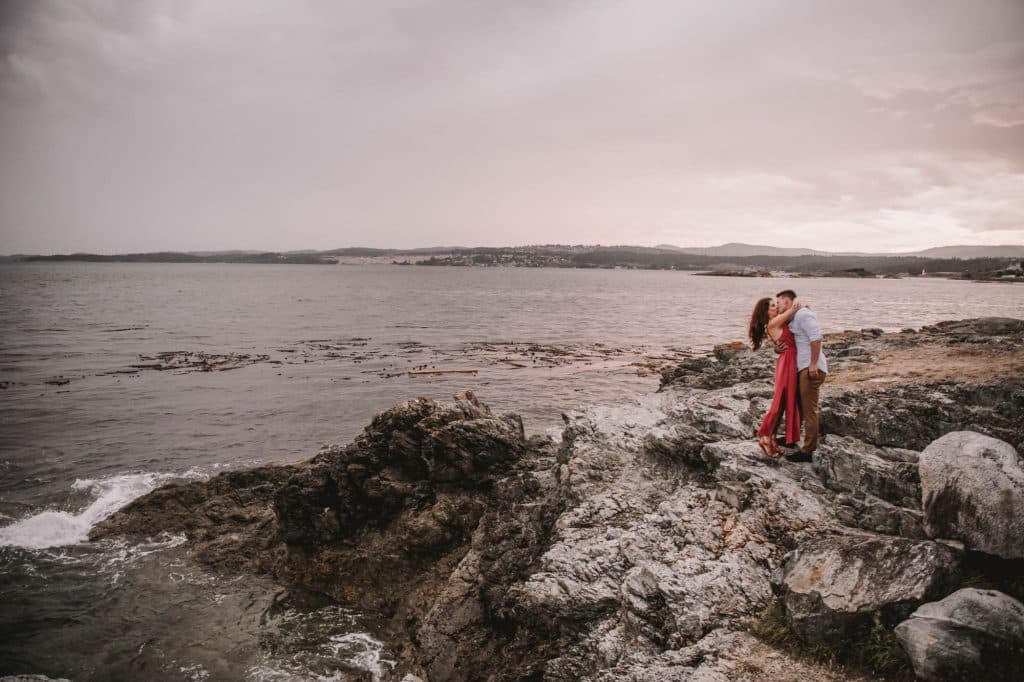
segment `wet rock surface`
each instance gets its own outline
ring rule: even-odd
[[[611,370],[630,368],[639,376],[655,375],[695,355],[692,350],[673,347],[651,347],[637,344],[609,345],[601,343],[546,344],[509,341],[472,342],[446,346],[427,346],[417,341],[377,342],[367,337],[302,340],[290,345],[265,349],[263,353],[243,353],[233,352],[211,353],[193,350],[176,350],[138,356],[138,361],[103,373],[137,375],[143,372],[157,371],[178,374],[232,370],[260,364],[276,366],[309,364],[360,367],[357,373],[387,380],[405,375],[409,372],[442,373],[468,366],[491,373],[498,373],[514,369],[548,374],[562,370],[587,367]],[[74,377],[53,377],[47,384],[64,385]]]
[[[926,348],[955,357],[966,343],[1014,363],[1024,351],[1024,322],[966,321],[896,335],[867,330],[830,337],[826,344],[833,375],[822,389],[824,440],[812,464],[764,459],[752,436],[770,401],[773,354],[748,352],[733,344],[664,372],[662,390],[624,405],[598,406],[567,415],[561,441],[525,437],[518,417],[494,414],[468,393],[449,403],[415,399],[380,414],[350,445],[328,447],[306,463],[225,474],[208,482],[163,488],[135,502],[96,528],[94,537],[186,532],[198,559],[228,571],[256,571],[383,615],[399,658],[393,676],[415,675],[424,680],[835,679],[832,667],[767,646],[749,634],[767,611],[797,593],[830,609],[819,616],[845,637],[861,637],[865,618],[889,628],[920,604],[951,592],[961,552],[923,538],[919,452],[949,430],[969,429],[1016,444],[1023,440],[1024,386],[1014,373],[953,381],[932,376],[876,381],[888,354]],[[853,386],[842,379],[868,365],[875,374]],[[828,568],[817,577],[805,562]]]
[[[909,654],[916,676],[926,680],[955,680],[974,679],[1015,681],[1024,678],[1024,604],[998,591],[964,588],[939,601],[925,604],[895,628],[895,635]]]
[[[130,365],[130,369],[136,371],[145,370],[187,372],[206,371],[223,371],[237,369],[250,365],[270,361],[269,355],[263,354],[256,355],[235,353],[211,354],[203,352],[181,351],[168,351],[151,356],[139,355],[139,363]]]
[[[273,508],[269,503],[273,496],[301,467],[289,466],[272,466],[221,474],[206,482],[192,482],[162,487],[134,501],[94,527],[91,534],[93,538],[121,536],[137,539],[157,536],[162,533],[186,533],[198,560],[221,565],[230,570],[251,569],[262,552],[271,551],[276,531],[276,521]]]

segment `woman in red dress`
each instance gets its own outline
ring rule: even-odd
[[[776,302],[772,297],[758,300],[751,317],[748,333],[754,350],[758,350],[767,338],[776,344],[783,344],[785,349],[777,356],[775,375],[775,387],[772,403],[757,432],[758,444],[766,456],[773,458],[779,456],[779,449],[774,437],[780,422],[785,415],[785,443],[797,443],[800,438],[800,414],[798,405],[796,348],[794,338],[787,324],[802,305],[795,300],[792,307],[783,314],[778,314]]]

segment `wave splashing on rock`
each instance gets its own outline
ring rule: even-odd
[[[178,475],[154,473],[121,474],[101,480],[79,479],[72,484],[72,492],[86,494],[94,498],[89,504],[78,512],[59,510],[45,510],[14,522],[0,529],[0,545],[35,550],[72,545],[86,541],[93,526],[108,517],[131,501],[173,480],[183,478]],[[193,472],[183,477],[190,478],[203,478],[201,474]]]

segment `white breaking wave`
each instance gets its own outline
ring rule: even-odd
[[[323,639],[320,628],[357,627],[350,611],[336,607],[327,607],[314,612],[289,612],[282,617],[282,622],[303,631],[311,627],[315,630],[308,634],[314,640],[319,640],[315,646],[300,646],[290,653],[277,652],[264,658],[261,664],[247,669],[247,682],[290,682],[294,680],[306,680],[318,682],[342,682],[352,679],[352,670],[368,672],[374,682],[379,682],[394,669],[396,662],[383,657],[385,644],[366,632],[354,631],[330,635]]]
[[[565,425],[559,425],[557,426],[551,426],[545,429],[544,433],[552,439],[555,444],[561,444],[563,439],[563,434],[565,429]]]
[[[395,666],[395,661],[382,658],[381,654],[384,647],[383,643],[366,633],[360,632],[331,636],[330,641],[336,654],[347,658],[348,663],[352,666],[370,673],[374,682],[381,680],[384,674]]]
[[[310,652],[305,652],[291,660],[279,661],[250,668],[247,672],[248,682],[290,682],[297,679],[319,682],[343,682],[352,678],[340,668],[330,672],[314,672],[310,665],[330,668],[335,661],[344,663],[349,670],[353,668],[369,673],[373,682],[380,682],[395,666],[397,662],[381,657],[385,644],[365,632],[353,632],[348,634],[332,636],[316,649],[312,661],[307,657]]]
[[[90,528],[133,500],[172,480],[206,478],[200,472],[191,470],[184,475],[161,473],[124,474],[101,480],[83,479],[76,480],[72,486],[74,491],[87,491],[95,495],[94,500],[82,511],[75,513],[53,510],[44,511],[17,521],[0,529],[0,546],[15,546],[27,549],[43,549],[77,544],[87,541]]]

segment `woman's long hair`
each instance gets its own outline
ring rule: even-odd
[[[760,348],[766,337],[766,326],[768,322],[768,313],[772,299],[767,297],[757,301],[752,312],[749,325],[748,333],[752,346],[755,351]]]

